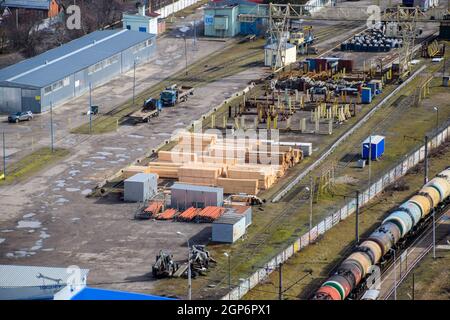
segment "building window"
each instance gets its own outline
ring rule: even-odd
[[[146,47],[150,47],[149,46],[153,45],[153,40],[152,39],[148,39],[146,42]]]
[[[52,92],[54,92],[70,84],[70,77],[67,77],[54,83],[44,88],[44,95],[46,95]]]
[[[147,28],[145,27],[139,27],[139,32],[147,32]]]
[[[130,25],[126,25],[126,29],[131,30],[131,26]]]

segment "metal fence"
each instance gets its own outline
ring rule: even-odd
[[[352,199],[345,205],[335,212],[326,217],[310,230],[298,238],[281,252],[274,257],[263,267],[255,271],[251,276],[246,279],[241,281],[239,285],[222,297],[222,300],[236,300],[240,299],[250,290],[277,268],[279,264],[284,262],[294,254],[300,251],[314,241],[320,236],[356,211],[356,199]],[[378,195],[389,185],[407,173],[407,171],[424,159],[425,153],[425,146],[424,144],[409,154],[401,161],[394,166],[385,174],[363,192],[360,193],[359,200],[360,207],[364,205]],[[428,142],[428,150],[431,150],[439,146],[449,138],[450,134],[450,123],[447,122]]]

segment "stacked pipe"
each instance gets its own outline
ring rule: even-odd
[[[341,51],[374,52],[387,52],[394,48],[398,48],[402,47],[402,39],[399,39],[390,37],[386,37],[383,32],[379,29],[372,28],[368,30],[361,34],[355,35],[351,40],[341,43]]]
[[[370,236],[357,247],[339,266],[336,271],[314,294],[313,300],[344,300],[361,282],[364,278],[370,274],[374,265],[378,264],[389,251],[395,248],[396,244],[403,238],[407,236],[421,220],[425,219],[434,209],[449,198],[450,194],[450,167],[443,171],[421,188],[418,193],[394,210]]]

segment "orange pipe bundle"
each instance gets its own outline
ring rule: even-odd
[[[173,219],[177,212],[177,210],[173,209],[166,209],[166,210],[156,218],[159,220],[169,220]]]
[[[150,203],[150,205],[143,211],[148,213],[153,217],[155,217],[161,210],[163,206],[163,202],[161,201],[154,201]]]
[[[193,208],[195,207],[191,207],[189,208],[183,212],[178,216],[178,220],[185,221],[191,221],[196,217],[200,210],[201,209]]]
[[[213,221],[219,218],[225,212],[225,208],[212,206],[208,206],[198,213],[197,217],[198,217],[200,221],[204,221],[209,222]]]

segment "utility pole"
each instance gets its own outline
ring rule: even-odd
[[[278,299],[281,300],[282,300],[282,291],[283,293],[282,288],[282,263],[280,263],[279,266],[279,290]]]
[[[230,292],[231,290],[231,260],[230,260],[231,258],[230,253],[226,252],[223,254],[227,257],[228,261],[228,285]]]
[[[397,300],[397,271],[396,266],[397,268],[396,263],[396,254],[395,250],[392,249],[390,250],[393,250],[394,258],[394,300]]]
[[[360,244],[359,243],[359,190],[357,190],[356,193],[356,206],[355,221],[356,219],[355,226],[355,235],[356,245]]]
[[[188,65],[187,50],[187,44],[186,35],[185,33],[183,39],[184,37],[185,49],[185,74],[187,77],[188,73]]]
[[[310,176],[310,196],[309,194],[310,206],[309,223],[309,242],[311,242],[311,233],[313,221],[313,178],[314,177]]]
[[[6,180],[6,152],[5,137],[5,133],[3,130],[2,137],[3,154],[3,179]]]
[[[369,140],[369,153],[368,170],[368,180],[369,192],[369,196],[370,198],[370,194],[371,178],[371,170],[372,146],[372,136],[370,133]]]
[[[53,117],[52,113],[53,105],[51,101],[50,103],[50,121],[51,137],[51,151],[53,154],[54,150],[54,141],[53,124]]]
[[[424,184],[428,183],[428,137],[429,136],[425,135],[425,152],[424,167],[425,165],[424,172]]]
[[[433,217],[432,215],[433,220],[433,224],[432,228],[433,228],[432,232],[433,242],[433,259],[436,259],[436,239],[435,230],[436,226],[435,215],[436,210],[434,208],[433,211]]]
[[[133,109],[135,106],[135,92],[136,76],[136,60],[134,60],[134,65],[133,70],[134,68],[133,75]]]

